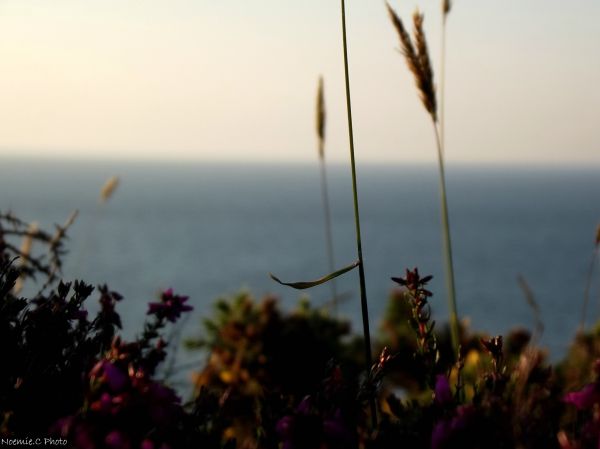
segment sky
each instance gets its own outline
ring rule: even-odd
[[[314,161],[317,157],[314,118],[316,86],[319,75],[324,76],[328,118],[326,158],[343,164],[349,160],[341,40],[340,3],[336,0],[0,0],[0,156],[135,160],[263,162]],[[600,4],[597,0],[455,0],[447,24],[446,129],[448,162],[569,165],[600,164],[600,140],[597,133],[600,122]],[[398,50],[398,40],[388,18],[383,0],[347,0],[350,70],[357,162],[436,162],[435,144],[431,123],[419,101],[413,81]],[[438,0],[390,0],[408,25],[415,7],[422,9],[434,68],[439,71],[441,14]]]

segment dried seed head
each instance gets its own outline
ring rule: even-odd
[[[420,75],[417,79],[417,83],[420,93],[421,99],[426,109],[431,115],[434,121],[437,121],[437,108],[435,90],[433,79],[433,72],[431,66],[426,39],[423,27],[424,16],[418,10],[413,14],[414,34],[415,43],[420,69]]]
[[[320,77],[319,80],[316,108],[316,128],[317,134],[319,141],[319,157],[324,157],[324,144],[325,140],[326,118],[326,114],[324,94],[324,83],[322,77]]]
[[[416,11],[413,16],[414,30],[414,45],[401,20],[388,3],[387,5],[388,11],[393,24],[398,34],[401,46],[401,52],[405,57],[409,70],[413,73],[422,103],[431,116],[435,123],[437,121],[437,106],[433,76],[425,35],[423,28],[423,15]]]
[[[595,243],[596,247],[599,247],[600,245],[600,224],[599,224],[596,231],[596,238]]]
[[[100,196],[100,202],[103,203],[107,202],[111,197],[118,186],[119,182],[119,178],[116,176],[111,176],[106,182],[101,189]]]
[[[452,7],[451,0],[442,0],[442,11],[445,19],[446,17],[449,13]]]
[[[400,18],[389,4],[387,4],[388,12],[391,20],[398,34],[401,46],[401,52],[405,57],[410,71],[417,77],[419,72],[419,64],[417,55],[413,46],[412,41],[404,26],[402,21]]]

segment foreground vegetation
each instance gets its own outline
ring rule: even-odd
[[[247,294],[216,302],[214,317],[207,319],[198,337],[186,342],[187,350],[207,350],[206,364],[194,375],[194,395],[184,402],[165,375],[164,362],[179,342],[168,342],[165,333],[190,309],[187,298],[168,290],[148,305],[147,322],[134,341],[125,341],[120,335],[121,322],[117,309],[122,297],[105,285],[94,288],[79,280],[71,283],[55,280],[64,252],[65,227],[59,227],[53,236],[8,215],[0,215],[0,330],[5,362],[0,365],[0,436],[13,442],[38,437],[64,441],[75,448],[298,448],[484,448],[596,448],[600,440],[600,330],[578,335],[564,361],[552,367],[535,343],[539,335],[520,329],[505,336],[488,336],[460,327],[460,357],[456,363],[449,330],[435,328],[431,319],[429,281],[414,268],[397,279],[375,348],[379,356],[369,370],[363,370],[364,339],[351,333],[350,325],[302,302],[295,311],[282,312],[275,297],[255,300]],[[49,284],[28,299],[20,296],[14,288],[19,280],[26,286]],[[31,253],[31,241],[46,245],[53,257]],[[86,312],[94,292],[100,307],[93,318]],[[19,248],[11,241],[22,238],[32,240]],[[377,420],[373,419],[370,403],[376,403]]]

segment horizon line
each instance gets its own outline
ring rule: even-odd
[[[232,166],[241,165],[284,167],[295,166],[310,166],[317,165],[318,160],[311,161],[306,159],[288,160],[245,159],[233,160],[229,159],[169,158],[154,157],[150,158],[128,157],[104,157],[100,156],[86,157],[78,157],[74,155],[60,155],[56,156],[27,154],[23,155],[9,155],[0,153],[0,161],[19,163],[29,163],[33,162],[55,164],[100,164],[151,165],[166,164],[170,166],[190,165],[199,166],[204,165],[221,166],[228,165]],[[456,168],[501,168],[520,169],[580,169],[591,170],[600,169],[600,161],[518,161],[512,160],[496,161],[490,160],[470,161],[460,160],[454,161],[448,160],[445,165]],[[401,166],[416,167],[437,167],[437,163],[433,161],[413,160],[391,160],[385,161],[368,160],[359,162],[359,166],[377,168],[391,168],[390,163],[395,167]],[[338,169],[350,164],[336,159],[336,160],[326,162],[329,167]]]

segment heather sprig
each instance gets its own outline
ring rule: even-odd
[[[432,276],[421,277],[417,268],[411,270],[406,270],[406,277],[393,277],[392,280],[405,288],[405,297],[409,301],[411,309],[411,323],[416,334],[417,340],[417,356],[421,358],[426,368],[428,377],[428,382],[431,386],[434,382],[435,366],[439,358],[437,339],[434,333],[435,322],[431,318],[431,309],[427,299],[433,295],[426,287]]]
[[[484,375],[484,385],[493,395],[500,395],[504,392],[508,379],[504,362],[503,340],[502,336],[496,336],[488,339],[481,339],[481,343],[485,351],[491,356],[493,370]]]
[[[161,293],[160,302],[153,302],[149,303],[148,315],[153,315],[161,321],[166,320],[173,323],[182,315],[180,314],[193,310],[193,307],[185,304],[188,301],[189,297],[174,294],[172,289],[168,289]]]

